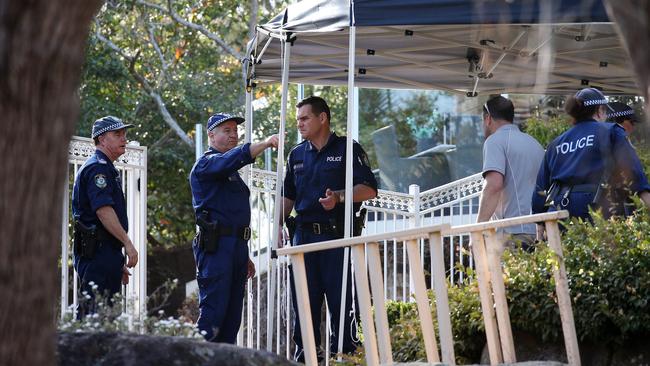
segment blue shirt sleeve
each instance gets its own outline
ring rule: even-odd
[[[353,185],[362,184],[368,186],[372,188],[377,192],[378,185],[374,175],[369,165],[368,157],[366,153],[360,144],[355,142],[353,146]]]
[[[250,143],[248,143],[236,147],[224,153],[217,153],[205,155],[198,160],[194,169],[194,174],[200,179],[205,179],[224,178],[229,176],[240,169],[244,166],[252,163],[255,160],[251,157],[250,150]]]
[[[615,165],[621,173],[627,184],[632,192],[639,193],[645,191],[650,191],[650,185],[641,163],[634,148],[629,141],[623,129],[615,126],[611,131],[611,135]]]
[[[550,171],[548,165],[549,159],[549,155],[553,153],[554,149],[553,144],[550,144],[546,152],[538,172],[535,188],[532,195],[532,214],[542,213],[547,211],[545,206],[546,198],[545,194],[550,187]]]
[[[113,192],[117,183],[112,175],[108,165],[98,164],[93,164],[84,170],[84,186],[90,205],[92,211],[95,212],[100,208],[106,206],[114,206]]]
[[[292,153],[296,150],[292,150],[289,155],[286,166],[282,192],[283,197],[295,201],[296,199],[295,174],[293,164]]]

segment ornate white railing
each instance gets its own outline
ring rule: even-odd
[[[276,172],[255,169],[250,169],[249,185],[251,191],[252,217],[251,224],[254,234],[249,246],[251,254],[259,275],[249,281],[243,320],[238,342],[242,346],[265,349],[290,357],[292,352],[291,329],[293,319],[289,286],[289,268],[286,258],[272,259],[268,254],[268,246],[271,241],[276,178]],[[379,190],[379,196],[364,203],[367,215],[363,236],[386,233],[420,226],[444,223],[454,225],[468,224],[476,221],[478,202],[483,180],[481,174],[477,174],[424,192],[419,192],[419,187],[411,185],[409,193],[403,193]],[[385,280],[383,284],[385,297],[392,300],[411,301],[414,288],[409,267],[405,242],[396,240],[383,240],[380,244]],[[457,281],[463,280],[463,271],[456,271],[456,265],[473,266],[473,258],[469,249],[469,234],[464,234],[443,236],[447,275]],[[425,272],[432,273],[432,259],[427,245],[421,239],[419,246]],[[433,286],[432,276],[429,285]]]

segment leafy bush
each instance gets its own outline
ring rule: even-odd
[[[629,339],[650,336],[650,213],[636,198],[638,209],[632,217],[605,220],[599,213],[593,213],[594,224],[574,219],[566,223],[562,241],[577,333],[580,340],[593,342],[604,347],[621,345]],[[548,342],[561,341],[562,333],[552,268],[557,265],[556,255],[545,245],[539,245],[535,253],[505,251],[503,259],[504,275],[512,327],[535,335]],[[477,362],[485,342],[484,326],[474,270],[465,269],[467,273],[465,284],[451,286],[448,290],[456,361],[460,364]],[[416,303],[388,301],[387,308],[394,362],[426,360]],[[347,360],[348,364],[364,363],[363,349]],[[430,301],[437,335],[435,302],[430,291]]]
[[[111,298],[96,293],[95,300],[95,312],[80,319],[76,319],[74,304],[67,308],[64,317],[59,322],[58,327],[60,331],[79,332],[118,332],[187,337],[192,338],[203,339],[202,333],[191,320],[182,317],[178,319],[171,316],[165,317],[164,310],[159,310],[153,314],[149,314],[137,319],[123,311],[123,306],[117,305],[125,302],[121,294],[117,294]],[[165,301],[178,282],[169,281],[154,292],[155,296],[149,300],[158,301]],[[90,300],[90,294],[83,292],[80,301]],[[126,302],[127,308],[134,309],[134,304]],[[154,304],[151,308],[156,309],[160,307]],[[97,290],[97,285],[93,285],[93,290]]]
[[[546,148],[551,141],[571,127],[569,120],[564,117],[558,117],[553,117],[547,120],[531,117],[524,122],[522,130],[533,137],[545,148]]]

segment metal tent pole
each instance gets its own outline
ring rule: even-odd
[[[286,39],[282,39],[282,44],[284,48],[284,55],[282,71],[282,88],[281,109],[279,139],[277,158],[277,165],[274,214],[273,234],[271,239],[272,245],[272,250],[278,249],[278,237],[280,228],[277,221],[283,214],[282,180],[284,175],[284,153],[285,131],[287,111],[288,91],[289,67],[290,53],[291,45]],[[275,277],[273,273],[276,262],[276,259],[270,261],[267,274],[271,280],[269,285],[267,313],[267,350],[271,352],[273,341],[273,320],[275,300]]]
[[[344,224],[344,238],[350,238],[352,230],[353,187],[353,144],[354,118],[355,100],[354,96],[355,44],[356,31],[353,22],[353,13],[351,9],[351,25],[349,29],[349,44],[348,75],[348,101],[347,118],[346,141],[345,209]],[[343,270],[338,334],[338,353],[342,353],[343,349],[344,322],[346,310],[345,306],[346,302],[349,255],[350,250],[347,246],[344,251]]]

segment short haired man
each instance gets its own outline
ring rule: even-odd
[[[486,139],[483,148],[483,175],[485,182],[481,196],[477,222],[489,221],[492,218],[501,219],[531,214],[531,203],[529,197],[533,194],[538,170],[544,157],[544,149],[533,137],[520,131],[518,127],[513,124],[514,116],[514,107],[511,101],[501,96],[497,96],[488,100],[483,107],[483,126]],[[534,223],[505,228],[504,233],[509,234],[511,243],[521,243],[525,250],[534,242],[536,230]]]
[[[344,234],[344,210],[346,163],[346,138],[331,132],[330,125],[331,116],[329,107],[324,99],[313,95],[297,103],[297,121],[298,129],[304,141],[292,149],[289,155],[283,189],[283,214],[278,222],[281,226],[294,207],[298,215],[296,219],[296,230],[293,240],[293,245],[298,245],[342,238]],[[325,295],[331,314],[333,339],[331,343],[331,352],[336,353],[338,345],[343,270],[344,248],[305,254],[305,263],[313,325],[316,343],[320,344],[320,325],[322,301]],[[359,144],[355,142],[353,146],[353,212],[358,212],[363,201],[374,198],[377,194],[377,183],[369,166],[367,155]],[[353,352],[356,347],[352,337],[350,324],[354,321],[348,310],[352,309],[351,276],[348,276],[345,304],[345,315],[343,337],[343,353]],[[296,317],[293,330],[293,338],[296,343],[296,361],[304,361],[302,340],[298,318]],[[353,218],[355,235],[359,235],[363,224]],[[292,279],[293,305],[297,315],[294,285]]]
[[[121,290],[121,284],[127,284],[129,273],[126,267],[134,267],[138,261],[138,253],[127,234],[128,224],[126,205],[119,172],[112,163],[125,153],[127,129],[134,125],[124,123],[118,117],[106,116],[95,121],[92,128],[92,137],[96,146],[96,151],[83,165],[78,171],[73,188],[72,207],[74,222],[74,266],[81,280],[81,291],[86,293],[80,304],[79,317],[94,312],[94,300],[97,293],[110,298]],[[129,260],[125,264],[125,258],[121,251],[123,247]]]
[[[246,165],[253,163],[256,157],[266,149],[271,147],[276,148],[278,144],[278,135],[273,135],[258,143],[247,143],[238,146],[238,132],[237,125],[244,122],[243,118],[223,113],[219,113],[210,117],[207,122],[209,149],[194,165],[190,174],[190,183],[199,233],[193,241],[193,250],[196,263],[200,313],[197,323],[207,341],[235,344],[241,320],[246,279],[255,276],[255,266],[248,256],[248,248],[247,244],[251,234],[250,226],[251,212],[249,199],[250,191],[237,171]]]

